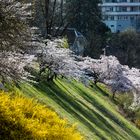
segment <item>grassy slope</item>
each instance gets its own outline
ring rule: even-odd
[[[37,98],[39,101],[49,106],[57,112],[61,117],[66,118],[67,118],[70,123],[77,123],[78,128],[85,137],[88,140],[140,140],[140,131],[137,129],[129,122],[125,119],[117,112],[117,108],[109,99],[106,95],[106,93],[99,88],[95,86],[91,89],[86,87],[80,83],[73,81],[70,82],[66,80],[62,80],[58,79],[56,81],[49,83],[43,83],[35,87],[31,85],[27,84],[22,85],[22,89],[24,93],[28,96]]]

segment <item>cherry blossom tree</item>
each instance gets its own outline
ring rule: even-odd
[[[116,57],[112,56],[103,56],[102,55],[100,59],[93,59],[89,57],[85,57],[77,56],[70,50],[62,47],[64,42],[60,39],[56,39],[52,41],[50,40],[47,41],[47,45],[42,45],[42,51],[40,51],[41,56],[42,55],[40,59],[40,63],[42,68],[48,68],[56,74],[62,75],[66,77],[71,77],[82,82],[86,85],[87,85],[91,82],[89,81],[94,81],[95,83],[99,82],[103,83],[111,88],[113,93],[113,97],[114,99],[116,93],[119,92],[127,92],[132,91],[134,94],[134,99],[135,105],[140,103],[139,97],[140,95],[139,88],[140,90],[140,70],[134,68],[130,69],[128,66],[124,66],[120,64]]]
[[[26,3],[22,0],[21,1],[17,0],[0,0],[0,81],[3,83],[12,79],[13,80],[18,82],[19,79],[25,79],[25,76],[27,76],[27,74],[24,69],[24,67],[30,63],[33,59],[33,55],[26,54],[25,50],[32,46],[32,42],[31,29],[28,24],[29,24],[29,20],[31,19],[32,12],[30,9],[31,3]]]

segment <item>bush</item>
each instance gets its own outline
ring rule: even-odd
[[[140,119],[137,119],[135,122],[136,126],[140,129]]]
[[[69,48],[68,40],[65,36],[62,40],[62,42],[61,47],[64,48]]]
[[[136,116],[135,114],[135,122],[136,126],[140,129],[140,106],[135,112]]]
[[[0,139],[7,140],[81,140],[83,139],[80,133],[76,132],[75,126],[69,126],[65,120],[60,119],[56,113],[45,107],[45,106],[41,105],[32,99],[27,99],[23,97],[20,96],[10,95],[8,93],[0,92]]]

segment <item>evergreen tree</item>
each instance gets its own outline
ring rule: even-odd
[[[89,44],[88,43],[88,48],[84,51],[86,51],[85,54],[95,58],[98,58],[102,52],[102,48],[105,46],[106,38],[106,33],[108,30],[107,26],[102,22],[101,14],[101,10],[99,6],[100,0],[66,0],[67,5],[67,9],[69,9],[73,8],[70,13],[68,19],[70,23],[70,26],[75,28],[83,34],[87,39]]]
[[[100,25],[101,19],[101,13],[100,9],[98,5],[100,2],[100,0],[77,0],[79,1],[75,0],[66,0],[68,8],[69,9],[73,7],[75,8],[72,10],[71,11],[69,18],[73,20],[72,21],[70,25],[73,27],[74,27],[84,34],[88,37],[91,31],[92,32],[98,32],[98,26]]]

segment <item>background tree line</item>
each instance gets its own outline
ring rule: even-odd
[[[120,33],[115,34],[111,34],[111,35],[108,39],[108,46],[107,51],[108,55],[112,55],[116,56],[123,65],[127,65],[131,67],[135,67],[140,68],[140,56],[139,58],[140,54],[140,34],[135,31],[134,29],[129,29],[127,30],[126,30]]]
[[[80,32],[86,37],[88,44],[86,49],[85,47],[85,56],[90,56],[94,58],[100,58],[98,57],[102,54],[102,50],[105,46],[105,44],[107,37],[107,33],[109,30],[107,26],[102,22],[101,14],[101,10],[99,6],[97,5],[102,1],[98,0],[77,0],[44,0],[42,1],[36,1],[35,8],[36,6],[35,20],[34,22],[36,26],[40,27],[41,30],[43,35],[47,38],[53,37],[62,36],[67,28],[75,28]]]

